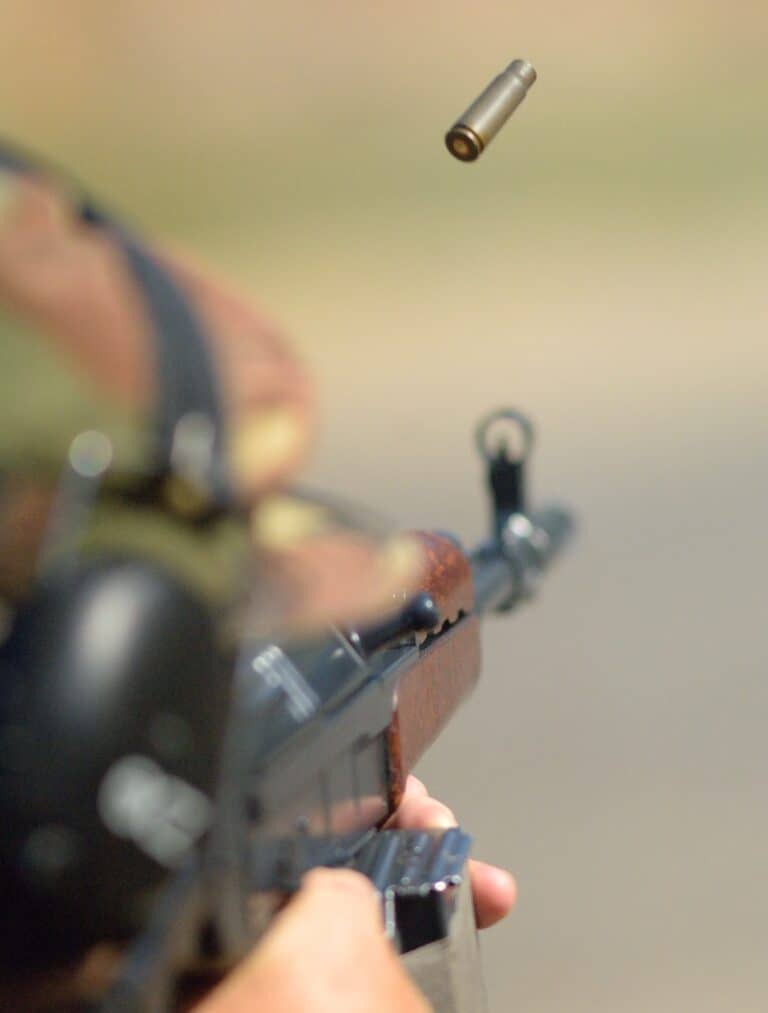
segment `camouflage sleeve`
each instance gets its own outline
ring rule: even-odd
[[[46,179],[0,172],[0,305],[4,339],[16,369],[24,358],[27,380],[36,375],[39,398],[56,397],[56,410],[44,413],[59,432],[46,434],[32,458],[55,464],[62,442],[79,432],[84,416],[115,434],[121,456],[114,466],[135,467],[154,401],[156,379],[150,319],[123,254],[109,230],[82,223],[54,182]],[[305,453],[311,428],[312,408],[309,379],[273,328],[255,309],[205,272],[177,258],[163,255],[162,261],[203,323],[224,404],[227,431],[226,452],[235,487],[244,501],[248,502],[293,472]],[[71,426],[60,412],[66,399],[73,416]],[[28,410],[40,420],[39,403]],[[35,351],[19,350],[31,341]],[[8,383],[13,373],[9,368],[3,382]],[[22,449],[26,461],[31,460],[27,447]]]
[[[244,579],[257,590],[252,603],[253,624],[261,629],[296,628],[369,615],[392,606],[415,581],[422,560],[414,542],[376,537],[372,531],[355,531],[333,511],[298,501],[264,501],[293,474],[307,451],[314,411],[308,378],[272,325],[257,310],[209,273],[178,255],[152,253],[171,278],[201,324],[224,415],[224,455],[231,486],[242,507],[259,509],[226,513],[206,525],[184,524],[169,503],[139,503],[113,495],[97,496],[77,545],[78,552],[148,554],[218,604],[242,589]],[[112,456],[105,491],[146,468],[151,449],[153,413],[160,397],[155,324],[115,232],[77,213],[62,182],[41,172],[13,172],[0,170],[0,597],[21,598],[33,579],[69,450],[77,436],[93,429],[107,438]]]
[[[31,577],[55,493],[72,442],[80,433],[96,430],[108,439],[111,450],[110,481],[143,473],[149,461],[152,411],[156,393],[151,322],[123,255],[108,230],[81,223],[55,182],[41,177],[0,171],[0,572],[0,590],[17,597]],[[310,428],[311,404],[306,376],[263,317],[199,269],[166,256],[162,260],[201,319],[223,397],[228,470],[239,498],[247,505],[292,473],[304,453]],[[234,586],[232,549],[242,557],[244,533],[226,521],[197,532],[175,523],[171,513],[160,509],[139,511],[113,500],[95,503],[85,548],[143,552],[157,557],[216,598]]]

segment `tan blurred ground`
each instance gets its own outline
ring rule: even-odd
[[[765,61],[768,9],[763,3],[661,1],[569,4],[284,2],[276,7],[230,0],[135,0],[113,4],[5,3],[0,42],[0,114],[6,132],[61,159],[155,233],[198,250],[237,276],[287,324],[319,376],[327,421],[312,473],[317,482],[377,505],[400,522],[453,528],[472,540],[486,519],[468,433],[486,408],[509,402],[528,409],[541,426],[536,485],[574,504],[583,524],[577,549],[546,587],[540,605],[490,631],[485,682],[422,771],[476,833],[478,851],[517,870],[522,898],[515,918],[484,940],[493,1013],[755,1013],[767,1009],[766,922],[768,639],[765,628],[767,456],[768,74]],[[514,55],[533,60],[541,76],[529,100],[478,165],[459,166],[441,148],[441,132],[492,74]]]

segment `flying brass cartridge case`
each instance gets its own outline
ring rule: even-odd
[[[500,74],[496,77],[447,132],[445,142],[448,150],[461,161],[474,161],[488,145],[521,102],[536,80],[537,74],[532,65],[524,60],[516,59]]]

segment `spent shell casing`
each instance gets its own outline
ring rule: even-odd
[[[537,74],[532,65],[525,60],[515,59],[502,73],[498,75],[458,119],[446,134],[445,142],[448,149],[457,159],[468,162],[477,159],[525,97],[536,80]]]

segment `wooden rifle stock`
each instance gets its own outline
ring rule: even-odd
[[[400,803],[408,774],[446,725],[460,704],[472,690],[480,675],[481,653],[478,616],[473,615],[474,596],[471,567],[468,558],[452,539],[435,533],[417,532],[417,537],[425,557],[425,574],[419,590],[433,598],[443,621],[442,627],[421,644],[421,659],[403,674],[396,686],[392,722],[388,736],[390,777],[389,800],[393,810]]]

